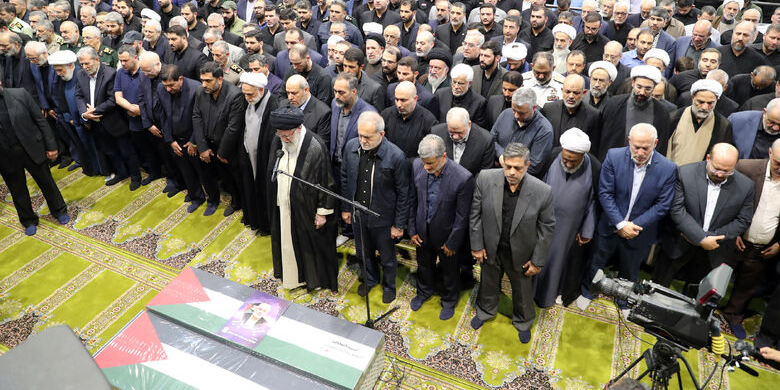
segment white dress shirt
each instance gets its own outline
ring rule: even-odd
[[[759,202],[753,216],[751,224],[744,236],[747,241],[758,245],[770,243],[775,234],[780,217],[780,181],[774,181],[771,177],[769,163],[768,163],[764,182]]]
[[[705,232],[709,230],[715,207],[717,203],[719,197],[720,191],[722,184],[726,183],[727,179],[722,182],[718,184],[713,183],[707,175],[707,197],[705,210],[702,227]]]
[[[640,167],[634,164],[632,189],[631,193],[629,206],[625,217],[623,221],[619,222],[615,227],[619,230],[629,222],[629,218],[643,181],[646,175],[647,168],[651,164],[652,160],[652,154],[646,163]]]

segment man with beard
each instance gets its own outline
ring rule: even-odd
[[[317,34],[321,42],[326,42],[331,32],[330,27],[331,23],[336,22],[344,23],[346,30],[346,34],[345,39],[349,41],[360,48],[364,43],[362,35],[359,29],[352,24],[351,20],[347,21],[347,6],[345,2],[341,0],[333,0],[330,2],[329,13],[329,20],[321,24],[318,34]]]
[[[204,33],[202,39],[204,43],[208,40],[206,32],[212,29],[212,33],[216,32],[219,33],[220,37],[232,45],[239,47],[243,42],[242,38],[238,35],[232,33],[226,29],[224,19],[221,14],[215,13],[208,16],[206,20],[208,29]],[[261,40],[263,40],[263,32],[266,29],[261,29]],[[269,44],[273,45],[273,38]],[[278,32],[283,32],[283,29],[279,29]]]
[[[583,18],[584,23],[583,28],[583,32],[578,35],[573,41],[571,45],[571,50],[580,50],[584,52],[586,57],[586,63],[597,61],[603,58],[604,45],[609,42],[608,38],[599,32],[603,23],[600,15],[596,13],[591,13]]]
[[[764,65],[756,67],[750,74],[741,74],[731,77],[728,88],[724,94],[740,105],[752,97],[760,95],[774,92],[775,81],[777,77],[777,73],[775,69],[769,66]]]
[[[68,21],[61,23],[60,32],[63,42],[60,46],[60,49],[65,50],[69,50],[74,52],[74,55],[82,46],[83,48],[83,43],[80,37],[79,28],[75,23]]]
[[[452,4],[447,0],[436,0],[435,4],[435,19],[430,23],[433,28],[438,28],[438,26],[445,25],[451,21],[451,10]],[[466,7],[463,8],[464,16],[463,20],[465,23],[465,17]],[[432,9],[430,13],[434,13]]]
[[[638,36],[638,34],[643,30],[639,28],[634,28],[629,31],[623,50],[624,52],[636,49],[636,43]],[[649,0],[652,1],[654,0]]]
[[[279,95],[281,91],[281,85],[284,83],[281,79],[269,71],[269,63],[266,58],[266,57],[260,54],[253,54],[247,58],[248,68],[245,70],[252,73],[263,73],[267,78],[268,82],[265,89],[273,94]]]
[[[16,6],[11,3],[3,3],[0,7],[0,18],[7,25],[9,30],[16,33],[25,35],[31,38],[33,37],[33,30],[29,24],[23,20],[17,17],[17,13]]]
[[[204,22],[200,20],[199,16],[205,19],[209,15],[199,15],[197,5],[191,2],[187,2],[182,5],[180,15],[184,18],[188,25],[187,28],[187,33],[198,40],[203,40],[203,35],[208,27]],[[193,78],[197,80],[197,77]]]
[[[237,6],[235,2],[231,0],[227,0],[222,3],[220,11],[223,18],[225,22],[226,30],[234,34],[240,35],[243,31],[243,26],[245,25],[245,21],[244,21],[237,16]]]
[[[766,107],[767,103],[775,98],[780,97],[780,80],[774,84],[776,85],[773,92],[765,94],[756,96],[747,100],[747,101],[731,112],[732,113],[736,111],[759,111]],[[726,80],[726,84],[728,81],[728,77],[723,71],[723,75]],[[32,58],[28,52],[27,54],[31,62],[34,62]],[[716,108],[717,111],[717,105]]]
[[[554,60],[551,53],[547,52],[538,52],[533,58],[532,65],[532,70],[523,74],[524,82],[524,86],[531,88],[535,93],[537,100],[536,105],[540,108],[546,104],[560,99],[562,95],[561,90],[564,77],[552,70]]]
[[[733,113],[737,111],[744,111],[753,109],[758,110],[763,109],[771,98],[763,101],[763,103],[755,108],[745,108],[741,106],[724,94],[722,94],[716,104],[714,110],[727,118]],[[728,83],[729,79],[728,75],[722,70],[718,69],[714,69],[707,73],[706,79],[716,81],[721,85],[724,92],[729,89]],[[678,97],[675,104],[679,107],[684,107],[692,104],[692,99],[690,89],[678,95]],[[767,95],[758,95],[762,97]],[[774,97],[774,93],[770,94]],[[747,104],[747,101],[743,106]]]
[[[496,159],[493,137],[487,130],[471,122],[468,111],[459,107],[453,107],[447,114],[446,123],[437,124],[431,129],[431,133],[443,138],[447,154],[455,162],[476,176],[481,170],[493,167]],[[464,259],[470,264],[461,273],[469,278],[472,276],[471,269],[474,261],[467,255]]]
[[[602,107],[603,103],[611,97],[609,90],[614,81],[617,76],[618,72],[614,65],[608,61],[597,61],[590,65],[588,75],[590,83],[590,88],[583,98],[585,103],[598,110]]]
[[[586,77],[583,73],[585,72],[586,60],[585,55],[582,51],[578,50],[573,50],[567,55],[566,62],[566,71],[562,76],[566,76],[574,74],[580,75]],[[586,78],[586,87],[588,82]]]
[[[181,8],[177,5],[173,4],[172,0],[157,0],[160,7],[158,11],[160,15],[160,21],[161,26],[169,26],[170,21],[173,17],[181,15]]]
[[[570,45],[576,37],[576,30],[571,26],[564,24],[559,24],[554,27],[552,31],[554,39],[553,57],[555,66],[553,70],[561,75],[566,72],[566,59],[570,51]]]
[[[780,23],[776,24],[773,24],[768,27],[764,35],[763,43],[754,43],[751,47],[757,50],[766,57],[772,67],[773,66],[780,73],[780,50],[777,49],[780,45]]]
[[[399,14],[402,22],[397,24],[400,29],[401,33],[400,43],[399,44],[405,47],[410,51],[415,49],[416,39],[420,24],[416,21],[417,3],[415,0],[401,0],[399,8]]]
[[[282,288],[293,289],[304,286],[309,291],[325,287],[335,293],[338,289],[338,264],[335,245],[337,222],[334,212],[336,199],[316,189],[301,183],[285,175],[270,170],[262,173],[268,186],[272,224],[271,235],[274,277],[280,279]],[[304,114],[299,108],[286,106],[272,111],[269,118],[270,128],[276,129],[276,137],[271,140],[268,165],[278,161],[278,168],[287,173],[316,184],[332,191],[336,190],[335,182],[328,168],[328,152],[322,141],[303,126]],[[279,151],[284,152],[280,158],[275,157]]]
[[[415,45],[415,54],[417,58],[419,64],[424,68],[424,64],[428,62],[428,55],[433,48],[435,43],[435,39],[431,33],[426,31],[422,31],[418,33],[417,39]]]
[[[676,58],[688,57],[692,58],[694,62],[698,62],[699,58],[703,52],[709,48],[716,48],[720,45],[711,39],[711,25],[709,21],[701,20],[694,25],[691,36],[684,36],[679,38],[676,44]]]
[[[486,99],[479,94],[475,93],[470,89],[473,82],[474,72],[472,68],[464,64],[458,64],[452,68],[450,73],[451,81],[451,87],[437,89],[435,93],[439,101],[439,105],[438,120],[445,120],[447,112],[453,107],[461,107],[466,109],[475,123],[483,127],[487,126],[485,111]]]
[[[2,85],[6,88],[22,88],[28,91],[32,95],[34,100],[38,102],[38,96],[30,66],[30,62],[25,55],[22,45],[22,41],[18,34],[10,31],[0,33],[0,50],[4,55],[4,63]]]
[[[620,63],[621,63],[630,68],[641,65],[645,65],[643,59],[646,53],[653,48],[654,37],[652,32],[649,30],[643,30],[637,35],[636,44],[636,48],[632,50],[623,53]]]
[[[244,36],[244,45],[245,53],[238,61],[239,66],[244,69],[248,69],[248,60],[251,55],[259,55],[266,58],[266,62],[273,64],[275,61],[275,57],[266,51],[262,41],[259,37],[261,31],[255,27],[245,29]]]
[[[439,20],[439,24],[435,29],[437,39],[442,41],[447,44],[453,54],[460,46],[465,38],[467,29],[465,19],[466,6],[460,2],[456,2],[451,6],[449,13],[449,22]],[[440,5],[449,7],[448,1],[437,2],[437,10]]]
[[[298,1],[295,6],[295,10],[298,17],[297,27],[298,27],[315,37],[319,40],[317,34],[322,23],[317,19],[312,17],[312,5],[307,1]]]
[[[101,34],[99,29],[94,26],[86,26],[82,31],[83,43],[84,41],[84,47],[90,47],[99,55],[100,61],[108,66],[115,68],[118,64],[118,56],[115,50],[109,47],[102,45],[101,40]]]
[[[601,163],[592,155],[588,153],[591,145],[588,135],[577,127],[571,127],[560,136],[560,151],[551,162],[542,180],[550,186],[554,194],[553,203],[556,224],[552,239],[551,250],[545,266],[536,278],[534,299],[539,307],[547,307],[557,304],[568,306],[579,294],[579,286],[590,241],[595,237],[598,205],[598,185]]]
[[[705,79],[694,82],[690,89],[693,104],[673,112],[671,116],[671,126],[675,129],[671,135],[665,155],[679,166],[702,161],[715,144],[723,142],[733,144],[732,126],[726,118],[719,113],[715,112],[714,108],[723,91],[721,84],[714,80]]]
[[[635,26],[627,22],[629,3],[624,1],[615,2],[613,16],[607,24],[607,29],[604,35],[614,41],[620,42],[623,46],[625,44],[629,33]]]
[[[79,8],[79,13],[80,15],[79,19],[83,27],[92,26],[96,26],[96,20],[97,12],[94,7],[90,5],[88,6],[84,5]]]
[[[397,12],[388,10],[389,0],[374,0],[374,10],[364,12],[361,16],[360,23],[374,22],[380,24],[384,27],[388,25],[401,23],[402,19]]]
[[[499,36],[494,36],[489,40],[495,41],[501,44],[501,46],[515,42],[520,42],[521,40],[519,36],[521,29],[522,20],[519,16],[515,15],[511,15],[504,19],[502,25],[502,29],[503,35]]]
[[[162,59],[169,58],[171,49],[167,38],[162,33],[162,26],[158,21],[150,20],[145,23],[143,30],[144,37],[143,48],[146,51],[150,51],[154,52]]]
[[[163,62],[177,65],[183,76],[184,77],[196,80],[199,78],[199,70],[207,61],[206,56],[201,52],[190,46],[187,37],[187,32],[182,26],[172,26],[167,31],[167,36],[171,51],[168,59],[163,59]]]
[[[600,15],[598,9],[599,5],[597,0],[583,0],[581,7],[581,14],[576,16],[573,21],[573,26],[576,30],[578,34],[582,33],[584,30],[585,23],[584,19],[589,15]],[[605,34],[607,29],[607,25],[602,22],[600,29],[597,33]]]
[[[427,74],[420,78],[419,84],[427,88],[433,93],[442,88],[446,88],[450,86],[450,80],[449,76],[452,59],[448,51],[434,47],[428,54],[428,59]]]
[[[559,139],[566,130],[576,127],[588,134],[594,132],[598,121],[599,114],[598,110],[586,104],[582,104],[582,99],[586,90],[584,77],[577,74],[567,75],[564,81],[562,89],[562,99],[547,104],[540,109],[542,114],[550,123],[553,130],[553,146],[560,146]]]
[[[50,21],[46,20],[42,20],[36,24],[35,32],[36,40],[45,43],[47,46],[47,50],[49,54],[52,54],[60,49],[60,46],[63,42],[62,38],[54,32],[54,26]],[[25,35],[20,35],[19,34],[20,38]]]
[[[630,76],[630,68],[620,62],[623,54],[623,47],[618,41],[609,41],[604,48],[603,61],[610,62],[615,68],[617,72],[614,82],[609,91],[612,93],[620,86],[615,84],[617,83],[621,84]]]
[[[371,33],[366,36],[365,43],[366,64],[364,70],[367,75],[372,77],[382,72],[382,59],[385,43],[384,38],[380,35]]]
[[[124,26],[124,32],[133,31],[141,32],[142,27],[140,18],[138,18],[134,15],[133,8],[133,0],[114,0],[113,9],[121,15],[123,20]]]
[[[527,52],[526,46],[523,43],[515,42],[508,45],[504,45],[502,49],[502,57],[506,61],[501,65],[508,70],[523,73],[531,69],[526,62]]]
[[[305,116],[304,125],[307,130],[318,136],[328,150],[331,150],[329,145],[331,138],[331,110],[327,105],[311,95],[310,89],[307,81],[301,75],[292,75],[286,82],[287,99],[280,102],[279,107],[290,105],[300,108],[303,112]]]
[[[480,49],[486,40],[484,35],[477,30],[469,30],[463,42],[463,51],[454,55],[453,62],[455,64],[463,63],[469,66],[479,65],[480,57]]]
[[[399,82],[397,75],[397,69],[399,62],[402,58],[400,50],[393,46],[389,46],[382,52],[381,63],[381,71],[374,74],[373,78],[380,83],[383,90],[388,91],[388,85]],[[387,100],[391,102],[391,99]]]
[[[274,74],[280,77],[284,77],[290,67],[291,63],[289,59],[289,51],[291,47],[297,44],[301,44],[307,47],[307,53],[312,60],[313,63],[323,67],[327,66],[327,59],[324,57],[310,46],[305,44],[305,39],[303,31],[291,24],[291,28],[287,31],[277,35],[283,38],[282,41],[284,45],[284,49],[276,51],[276,56],[274,68]],[[293,11],[284,11],[288,13]]]
[[[512,97],[514,93],[523,83],[522,75],[516,71],[506,71],[502,77],[501,90],[501,94],[489,96],[486,105],[486,114],[488,124],[492,127],[500,114],[505,110],[511,108]]]
[[[672,19],[667,8],[661,7],[654,7],[651,11],[647,26],[653,35],[653,48],[661,49],[667,52],[670,58],[670,63],[674,64],[676,60],[676,38],[665,31],[663,26]],[[670,78],[671,73],[667,74]],[[672,1],[672,7],[675,5]]]
[[[415,85],[418,104],[425,108],[435,115],[438,113],[439,107],[438,98],[426,87],[417,82],[419,73],[416,61],[410,57],[406,57],[398,60],[398,65],[396,70],[397,82],[388,85],[386,101],[394,101],[396,87],[401,82],[408,81]]]
[[[333,83],[334,98],[331,104],[331,130],[330,147],[331,159],[334,170],[334,174],[340,175],[344,154],[348,152],[345,146],[349,140],[358,136],[358,119],[363,112],[368,111],[376,112],[376,109],[363,100],[359,98],[357,90],[358,86],[357,78],[351,73],[345,72],[338,75]]]
[[[775,98],[769,102],[763,111],[753,111],[737,112],[728,117],[730,124],[732,122],[734,142],[739,151],[740,158],[762,158],[775,140],[780,139],[780,98]]]
[[[344,55],[343,66],[343,72],[349,72],[355,75],[358,80],[358,93],[359,97],[379,110],[383,110],[385,106],[384,92],[381,88],[380,84],[370,77],[363,71],[365,64],[365,57],[359,49],[353,47],[346,50]]]
[[[57,79],[54,75],[56,74],[54,67],[49,65],[48,60],[48,55],[44,43],[33,41],[29,41],[24,48],[25,55],[30,62],[30,68],[33,77],[38,98],[37,102],[49,124],[55,131],[55,136],[57,140],[59,153],[57,161],[60,169],[65,168],[73,162],[72,154],[70,150],[77,146],[74,142],[76,135],[72,133],[65,133],[65,130],[57,124],[57,114],[55,110],[59,110],[58,101],[54,99],[52,91]]]
[[[312,35],[305,31],[297,27],[297,16],[294,10],[290,9],[283,9],[280,13],[280,24],[284,31],[277,34],[274,37],[273,47],[277,57],[279,56],[279,53],[287,49],[286,43],[288,40],[287,34],[291,31],[300,31],[301,41],[314,52],[321,54],[317,51],[322,48],[318,43],[318,39],[316,35]],[[314,59],[323,66],[326,65]]]
[[[547,21],[546,8],[543,6],[535,6],[531,9],[530,18],[530,28],[523,29],[518,35],[518,39],[522,42],[526,42],[530,44],[529,56],[533,56],[536,52],[543,51],[549,51],[553,49],[554,43],[554,37],[552,31],[546,25]]]
[[[524,86],[516,90],[512,96],[512,107],[503,111],[498,117],[491,130],[494,140],[497,155],[501,155],[507,144],[519,142],[531,149],[527,160],[530,164],[529,173],[534,176],[542,174],[543,166],[547,160],[551,150],[553,141],[553,131],[549,121],[538,110],[536,93],[530,88]]]
[[[117,50],[121,43],[124,33],[124,20],[120,14],[116,12],[111,12],[106,15],[104,23],[104,29],[105,31],[104,36],[101,41],[101,44],[114,50]]]
[[[663,79],[658,69],[647,65],[642,65],[633,68],[631,72],[632,90],[630,94],[615,96],[605,102],[600,111],[600,120],[595,132],[590,136],[596,156],[601,160],[605,158],[609,149],[622,147],[626,145],[626,138],[629,130],[635,125],[641,123],[652,124],[657,133],[658,151],[667,151],[667,143],[671,130],[669,120],[669,111],[661,104],[652,98],[652,92]]]
[[[761,14],[760,10],[756,9],[745,9],[739,19],[740,22],[750,22],[757,26],[761,23]],[[733,29],[723,33],[720,38],[719,43],[723,45],[727,45],[730,44],[735,30]],[[763,34],[759,31],[758,31],[752,43],[761,43],[763,40]]]
[[[309,49],[304,45],[299,43],[291,47],[289,51],[289,58],[291,66],[282,79],[285,80],[294,74],[300,74],[306,79],[310,86],[312,93],[320,100],[327,104],[332,100],[332,94],[331,77],[325,72],[323,68],[313,62],[309,54]],[[281,93],[286,94],[284,87]]]
[[[496,6],[488,2],[487,2],[478,7],[480,18],[481,27],[480,30],[483,34],[485,40],[490,39],[493,37],[502,35],[501,23],[496,20]]]
[[[329,65],[324,70],[332,78],[339,74],[343,71],[343,58],[345,51],[352,47],[352,44],[345,40],[341,39],[341,37],[332,37],[328,40],[333,42],[334,38],[338,39],[332,49],[328,48],[329,60]]]
[[[531,0],[531,6],[522,10],[521,15],[523,22],[532,24],[535,8],[541,8],[544,13],[543,18],[539,18],[544,20],[545,27],[551,29],[559,23],[555,12],[551,9],[545,7],[546,0]],[[503,19],[497,19],[500,21]]]
[[[480,49],[480,65],[472,67],[474,74],[477,76],[471,86],[472,91],[482,96],[487,100],[493,95],[500,95],[503,76],[507,71],[499,66],[501,58],[501,48],[498,42],[492,40],[484,43]]]
[[[423,107],[417,104],[416,88],[411,82],[405,81],[399,83],[395,90],[395,105],[387,108],[380,113],[388,130],[386,134],[387,139],[402,150],[411,161],[417,156],[418,145],[425,136],[430,133],[432,127],[439,122],[433,114]]]
[[[721,52],[714,48],[707,48],[701,53],[697,62],[697,68],[675,74],[670,81],[677,91],[687,91],[693,83],[699,80],[705,79],[708,73],[714,69],[716,69],[720,66]]]

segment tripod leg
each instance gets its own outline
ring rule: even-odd
[[[607,383],[606,386],[608,388],[619,380],[624,376],[631,370],[641,361],[646,358],[644,354],[636,359],[618,375]],[[638,380],[645,376],[649,372],[646,370],[638,379]]]

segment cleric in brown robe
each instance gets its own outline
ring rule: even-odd
[[[281,173],[274,174],[278,151],[283,151],[278,158],[278,169],[335,192],[335,183],[331,175],[327,149],[321,140],[303,126],[304,118],[303,111],[297,107],[285,106],[271,112],[270,123],[277,135],[271,143],[267,173],[269,209],[271,213],[272,231],[272,249],[274,277],[281,279],[283,288],[290,289],[305,286],[310,291],[319,288],[327,288],[334,292],[338,290],[338,263],[336,255],[336,243],[337,228],[334,210],[336,203],[335,199],[316,189]]]

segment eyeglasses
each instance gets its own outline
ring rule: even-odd
[[[721,175],[727,176],[731,176],[735,174],[735,170],[733,169],[729,171],[719,169],[715,169],[710,162],[707,163],[707,168],[711,173]]]

